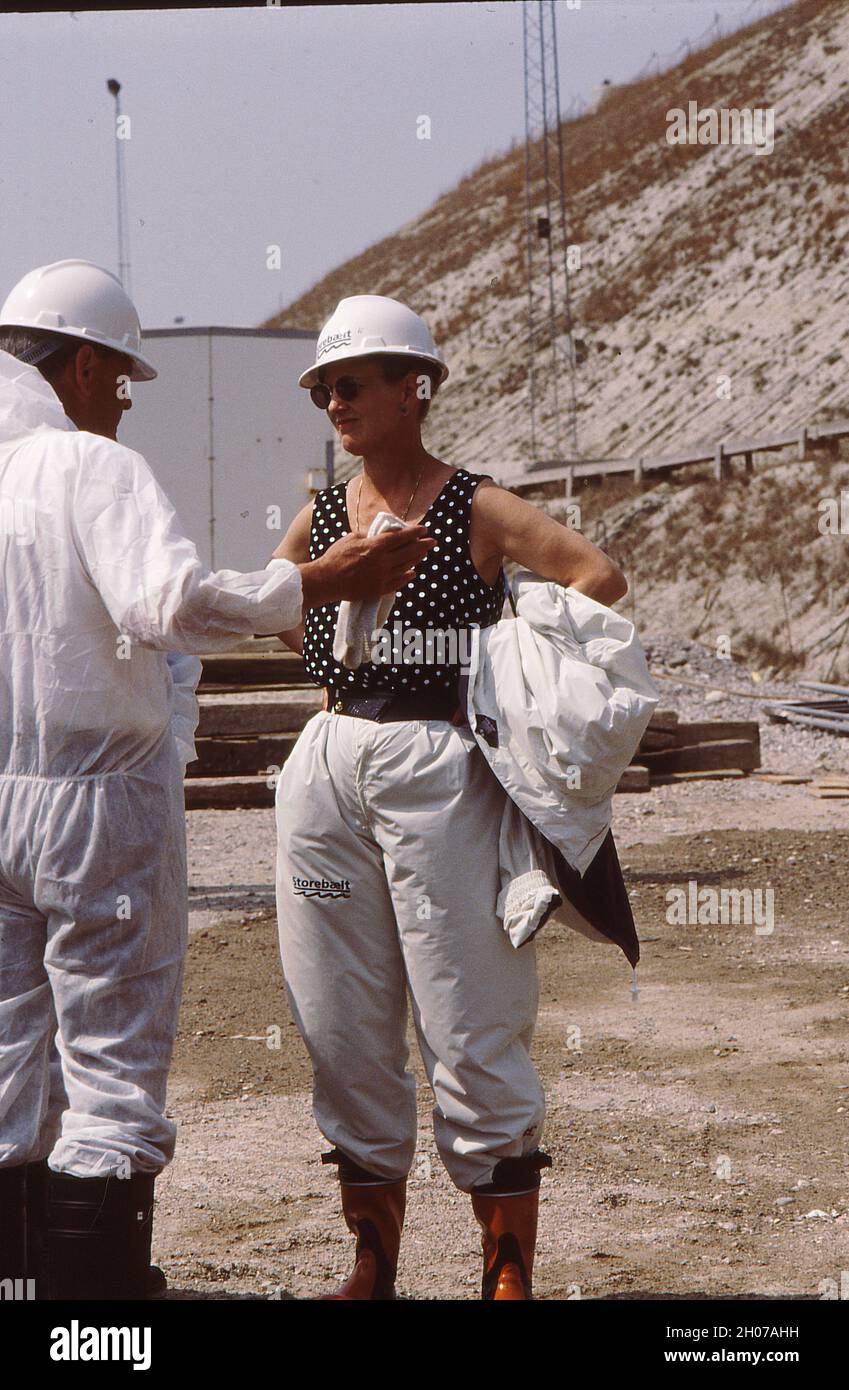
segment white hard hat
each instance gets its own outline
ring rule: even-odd
[[[437,349],[425,322],[404,304],[387,297],[376,295],[360,295],[342,299],[321,330],[316,347],[316,362],[299,377],[299,385],[307,389],[317,384],[319,368],[338,362],[374,354],[400,356],[409,355],[432,362],[440,368],[440,384],[448,376],[448,369]]]
[[[155,369],[140,352],[141,332],[137,311],[117,277],[107,270],[85,260],[68,259],[36,268],[25,275],[14,287],[0,310],[0,327],[9,326],[48,330],[113,349],[132,358],[134,363],[131,379],[136,381],[153,380],[158,375]]]

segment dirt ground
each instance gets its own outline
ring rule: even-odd
[[[637,999],[632,998],[630,969],[619,951],[550,925],[537,938],[542,1000],[534,1054],[547,1090],[549,1110],[544,1143],[556,1165],[543,1176],[535,1292],[540,1299],[776,1297],[815,1299],[849,1267],[849,909],[849,802],[816,800],[802,788],[746,780],[669,786],[615,798],[614,831],[642,942]],[[159,1181],[154,1254],[169,1275],[173,1298],[312,1298],[348,1272],[353,1242],[339,1216],[335,1170],[319,1163],[326,1145],[311,1120],[309,1060],[288,1012],[278,959],[273,904],[273,811],[189,813],[192,932],[181,1025],[170,1089],[170,1111],[179,1122],[178,1155]],[[430,1124],[430,1096],[411,1036],[420,1096],[419,1146],[411,1181],[398,1287],[408,1299],[476,1299],[479,1291],[479,1241],[468,1198],[454,1190],[435,1153]],[[692,879],[700,886],[774,888],[774,932],[758,935],[753,925],[670,925],[666,892]]]

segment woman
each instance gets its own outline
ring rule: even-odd
[[[324,707],[307,723],[279,778],[277,797],[278,857],[277,895],[281,953],[290,1005],[313,1062],[315,1121],[334,1149],[322,1159],[339,1165],[343,1216],[357,1239],[354,1272],[332,1298],[393,1298],[408,1173],[416,1142],[415,1082],[406,1068],[406,1005],[408,988],[421,1055],[435,1099],[435,1139],[442,1161],[459,1190],[468,1192],[484,1237],[483,1298],[530,1298],[540,1170],[552,1161],[540,1151],[545,1099],[529,1053],[538,1000],[534,945],[513,949],[496,919],[499,826],[506,794],[486,764],[458,703],[458,681],[468,628],[498,622],[505,596],[504,557],[609,605],[628,590],[620,570],[586,539],[495,484],[490,476],[454,468],[426,451],[420,425],[447,369],[423,321],[404,305],[379,295],[343,299],[320,334],[315,363],[299,380],[363,466],[355,478],[322,491],[297,515],[275,555],[303,564],[349,531],[364,533],[381,510],[428,526],[437,543],[396,598],[385,624],[396,645],[376,642],[370,660],[350,670],[333,659],[338,604],[309,610],[304,627],[280,635],[304,656],[307,674],[326,689]],[[454,632],[435,662],[432,645],[404,642],[407,632]]]

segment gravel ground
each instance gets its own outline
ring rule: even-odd
[[[613,826],[642,944],[638,1003],[630,995],[631,974],[621,954],[551,926],[538,938],[541,1008],[533,1054],[547,1091],[549,1111],[544,1144],[556,1162],[543,1181],[536,1291],[539,1298],[819,1298],[821,1285],[849,1266],[847,1087],[849,968],[849,801],[818,800],[799,785],[779,785],[748,778],[671,784],[615,797]],[[191,811],[188,820],[191,936],[185,995],[168,1101],[180,1127],[177,1156],[159,1182],[154,1254],[169,1275],[172,1299],[315,1298],[348,1270],[352,1242],[340,1218],[335,1180],[318,1159],[325,1146],[310,1116],[310,1062],[288,1012],[277,955],[274,909],[274,811]],[[663,700],[683,718],[759,718],[763,767],[811,774],[849,770],[849,741],[823,732],[768,722],[763,697],[800,695],[792,683],[752,682],[747,673],[694,647],[654,645],[650,660]],[[479,1280],[478,1237],[467,1199],[452,1188],[433,1148],[428,1090],[412,1037],[411,1062],[419,1084],[419,1138],[398,1282],[403,1298],[475,1299]],[[757,936],[750,925],[670,926],[666,914],[668,888],[693,878],[714,885],[775,887],[775,933]],[[268,1049],[268,1028],[278,1029],[280,1047]]]
[[[536,1283],[538,1298],[818,1298],[820,1287],[849,1266],[847,1107],[849,928],[847,918],[849,815],[839,806],[843,828],[817,831],[775,828],[767,805],[767,829],[714,829],[699,807],[699,827],[632,843],[622,857],[642,946],[638,1001],[630,993],[630,971],[620,954],[552,925],[538,939],[541,1004],[533,1054],[549,1099],[544,1145],[556,1164],[544,1177]],[[169,1102],[179,1126],[178,1155],[159,1181],[154,1256],[169,1275],[173,1299],[312,1298],[331,1289],[350,1265],[351,1241],[340,1218],[336,1182],[318,1157],[326,1146],[311,1120],[309,1059],[288,1012],[278,961],[274,913],[253,909],[199,930],[192,937]],[[433,1146],[428,1090],[412,1037],[411,1062],[419,1087],[419,1132],[399,1278],[400,1294],[410,1299],[475,1299],[479,1280],[478,1237],[467,1199],[450,1185]],[[776,931],[760,937],[743,924],[706,927],[668,924],[665,893],[693,877],[702,884],[775,885]],[[790,823],[799,787],[778,787]],[[238,827],[242,812],[219,812],[222,833]],[[280,1045],[268,1048],[270,1028]]]

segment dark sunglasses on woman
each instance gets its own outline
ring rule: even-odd
[[[333,388],[323,383],[319,383],[310,388],[310,396],[315,406],[320,409],[327,409],[332,399],[334,391],[338,399],[348,402],[353,401],[357,396],[361,388],[360,384],[352,377],[343,376],[338,378]]]

